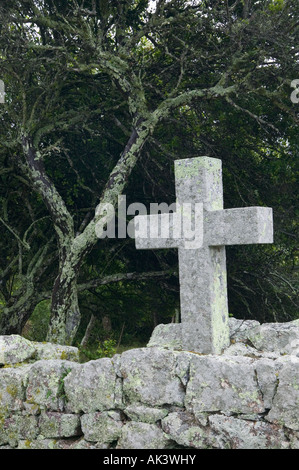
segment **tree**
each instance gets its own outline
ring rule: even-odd
[[[152,12],[148,7],[149,2],[128,0],[123,2],[34,0],[3,2],[1,14],[4,19],[1,28],[1,74],[7,84],[8,102],[2,110],[3,135],[2,156],[7,162],[5,169],[12,168],[12,172],[39,196],[34,201],[33,227],[38,228],[38,206],[41,199],[47,210],[49,233],[55,232],[57,247],[56,251],[51,236],[35,259],[29,255],[26,282],[22,277],[18,301],[24,307],[24,316],[14,302],[3,311],[0,327],[3,332],[20,328],[38,298],[37,289],[48,268],[47,261],[57,262],[57,272],[51,291],[51,317],[48,339],[60,343],[72,343],[80,322],[80,310],[78,302],[78,278],[88,255],[99,242],[95,229],[100,217],[95,210],[97,204],[116,204],[145,153],[150,153],[152,162],[159,164],[160,158],[153,148],[160,144],[158,136],[175,122],[180,130],[185,118],[188,122],[196,115],[198,129],[192,128],[198,139],[205,139],[207,129],[227,123],[227,114],[246,116],[250,124],[246,141],[250,141],[258,128],[271,134],[271,143],[288,138],[283,119],[293,123],[298,120],[290,100],[290,82],[294,77],[296,58],[294,40],[299,31],[296,22],[297,2],[290,0],[188,2],[159,0]],[[79,220],[81,206],[71,207],[76,190],[88,192],[86,170],[88,158],[84,158],[85,169],[77,162],[81,159],[74,144],[83,139],[97,161],[96,179],[101,179],[100,192],[93,190],[87,199],[92,208]],[[25,229],[21,224],[14,234],[20,253],[13,258],[21,261],[20,247],[24,246]],[[60,187],[67,162],[73,171],[69,188]],[[15,267],[12,254],[8,261]],[[9,231],[10,224],[3,219]]]

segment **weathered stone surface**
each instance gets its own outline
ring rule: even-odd
[[[26,392],[26,400],[28,404],[33,403],[38,405],[40,409],[46,409],[54,411],[62,411],[64,407],[64,386],[63,382],[65,377],[74,369],[80,366],[74,362],[57,360],[41,360],[31,365],[28,375],[28,380]]]
[[[259,322],[255,320],[243,320],[237,319],[233,317],[229,317],[229,321],[230,337],[231,341],[242,342],[247,342],[248,340],[248,335],[250,334],[251,330],[261,325],[260,324]]]
[[[39,418],[39,433],[45,438],[56,438],[77,436],[82,434],[80,424],[80,419],[79,415],[55,412],[42,412]]]
[[[0,369],[0,420],[2,416],[9,416],[13,412],[19,411],[23,409],[23,402],[25,399],[25,384],[29,368],[30,367],[26,366],[15,368],[4,368]]]
[[[299,433],[294,431],[295,432],[289,432],[288,434],[288,438],[290,442],[290,449],[292,449],[299,450]]]
[[[190,448],[198,448],[200,449],[208,447],[207,435],[207,431],[201,426],[199,424],[192,414],[182,411],[180,412],[176,412],[170,413],[167,417],[162,420],[162,428],[166,434],[178,444]]]
[[[278,373],[278,384],[277,391],[274,397],[271,409],[266,418],[269,421],[277,424],[282,425],[294,430],[299,430],[299,358],[292,356],[284,357],[278,360],[282,366]]]
[[[30,440],[28,439],[19,441],[17,449],[27,449],[44,450],[67,449],[71,449],[73,444],[74,444],[74,441],[69,439],[44,439],[39,437],[36,439]]]
[[[299,319],[294,321],[285,323],[268,323],[257,326],[250,331],[248,335],[248,338],[255,348],[259,350],[281,353],[282,354],[292,354],[296,355],[299,354]]]
[[[76,413],[82,411],[86,413],[111,409],[115,408],[115,397],[116,375],[111,359],[107,358],[103,358],[78,365],[64,380],[64,387],[67,400],[67,410]]]
[[[87,441],[83,438],[81,438],[73,443],[70,448],[73,449],[107,449],[109,448],[109,444],[106,444],[98,442],[89,442]]]
[[[190,374],[190,363],[192,359],[194,356],[194,354],[189,352],[184,352],[184,354],[178,354],[176,357],[175,373],[180,379],[185,388],[189,380]]]
[[[221,356],[205,355],[187,351],[169,350],[155,346],[127,351],[121,355],[81,364],[71,361],[46,359],[32,363],[34,357],[28,358],[29,364],[14,364],[0,368],[0,449],[106,449],[116,447],[120,449],[172,449],[178,446],[189,448],[275,449],[280,448],[299,449],[299,358],[294,354],[283,354],[279,351],[252,348],[249,337],[259,325],[243,324],[239,332],[241,342],[232,344]],[[296,340],[292,334],[296,321],[291,325],[276,326],[267,331],[267,342],[271,341],[272,332],[278,339],[281,328],[284,348]],[[289,331],[289,339],[284,335]]]
[[[135,404],[129,406],[125,408],[124,413],[133,421],[139,421],[152,424],[164,418],[168,414],[168,410],[164,408],[156,408],[148,407],[134,403]]]
[[[253,357],[264,357],[275,358],[280,354],[290,354],[299,356],[299,320],[295,320],[291,322],[279,323],[261,324],[255,320],[239,320],[230,316],[229,321],[230,340],[231,344],[222,352],[226,355],[234,355],[238,356],[247,355]],[[157,325],[153,331],[150,339],[147,345],[149,347],[160,347],[168,349],[183,350],[182,339],[182,324],[169,323]]]
[[[269,448],[274,449],[279,449],[288,448],[289,445],[282,429],[268,423],[247,421],[237,418],[220,415],[213,415],[209,417],[209,422],[211,429],[215,433],[210,433],[209,440],[212,446],[219,449],[265,449]]]
[[[257,382],[254,365],[254,360],[246,357],[241,358],[230,356],[194,356],[191,361],[190,368],[190,380],[187,386],[185,403],[186,409],[195,414],[208,411],[211,412],[220,411],[232,413],[259,413],[265,410],[262,398]]]
[[[182,327],[180,323],[171,323],[167,324],[160,324],[155,328],[147,345],[147,347],[161,347],[169,349],[178,349],[178,350],[182,349]]]
[[[165,449],[169,443],[169,439],[162,430],[155,425],[146,423],[132,421],[125,424],[122,429],[121,436],[119,440],[116,449]]]
[[[19,439],[34,439],[38,433],[38,429],[37,418],[33,416],[14,415],[9,417],[3,418],[5,417],[0,418],[0,444],[8,444],[13,447],[17,446]]]
[[[21,336],[17,335],[5,335],[0,337],[0,364],[12,364],[21,363],[33,357],[36,351],[36,350],[32,343]]]
[[[263,357],[263,353],[248,345],[243,343],[234,343],[236,344],[231,344],[223,353],[224,356],[246,356],[254,358],[259,358]]]
[[[282,363],[279,361],[274,361],[268,358],[262,358],[256,362],[255,368],[256,368],[258,384],[260,389],[263,396],[264,405],[266,409],[270,409],[272,407],[273,399],[277,389],[279,377],[279,371],[282,367]]]
[[[174,370],[176,362],[176,357],[175,352],[157,348],[140,348],[126,351],[121,355],[120,371],[123,378],[123,392],[127,404],[137,402],[157,407],[167,404],[171,404],[182,405],[184,400],[184,391],[180,379],[175,375]]]
[[[43,343],[33,342],[36,352],[35,354],[36,360],[46,360],[59,359],[63,360],[79,362],[79,352],[78,348],[71,346],[54,344],[47,342]]]
[[[85,440],[93,442],[97,442],[98,441],[105,444],[108,444],[118,439],[120,435],[123,424],[118,413],[118,417],[115,412],[112,414],[106,411],[103,412],[99,412],[91,413],[84,414],[81,418],[81,425]]]

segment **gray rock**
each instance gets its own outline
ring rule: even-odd
[[[192,414],[182,411],[180,412],[176,412],[170,413],[167,417],[162,420],[162,428],[167,435],[178,444],[190,448],[197,448],[201,449],[207,447],[207,431],[203,427],[199,426],[199,424]]]
[[[119,440],[116,449],[166,449],[169,443],[169,439],[162,430],[155,425],[146,423],[132,421],[127,423],[123,426],[121,436]]]
[[[21,411],[23,408],[23,402],[25,399],[25,385],[30,368],[30,366],[22,366],[24,367],[12,368],[0,368],[0,416],[9,416],[12,412]]]
[[[190,379],[187,386],[185,404],[187,410],[195,414],[205,412],[213,412],[220,411],[232,413],[260,413],[265,410],[261,393],[258,387],[253,359],[245,357],[221,356],[194,356],[191,361],[190,368]]]
[[[299,430],[299,358],[292,356],[286,356],[278,360],[281,366],[282,366],[278,373],[278,384],[277,391],[274,397],[271,409],[266,418],[267,420],[276,424],[285,426],[293,430]]]
[[[229,320],[230,339],[231,341],[240,342],[247,342],[248,340],[248,334],[249,336],[251,330],[259,326],[260,324],[258,321],[254,320],[243,320],[237,319],[233,317],[230,317]]]
[[[17,335],[5,335],[0,337],[0,364],[12,364],[21,363],[33,357],[36,351],[36,349],[31,342],[21,336]]]
[[[220,415],[213,415],[209,417],[209,421],[212,432],[209,437],[210,444],[219,449],[282,449],[289,448],[289,444],[284,434],[283,430],[278,428],[268,423],[247,421],[237,418]]]
[[[180,379],[185,388],[189,380],[190,370],[190,362],[192,358],[193,356],[194,358],[194,353],[189,352],[185,352],[178,354],[177,354],[176,358],[175,373]]]
[[[37,418],[34,416],[12,415],[12,416],[1,419],[0,424],[0,444],[8,444],[13,447],[17,446],[19,440],[22,439],[30,440],[35,438],[38,433],[38,429]]]
[[[120,369],[123,379],[123,392],[127,404],[136,402],[157,407],[167,404],[183,405],[184,397],[184,391],[180,379],[175,374],[176,356],[175,352],[157,348],[141,348],[125,351],[122,355]]]
[[[100,412],[90,413],[84,414],[81,418],[81,425],[85,440],[93,442],[97,442],[98,441],[103,444],[108,444],[118,439],[120,435],[123,424],[119,416],[115,419],[106,411]]]
[[[33,342],[36,352],[36,360],[44,360],[59,359],[63,360],[79,362],[79,352],[78,348],[71,346],[62,345],[54,344],[47,342],[43,343]]]
[[[107,449],[109,448],[109,444],[105,444],[97,442],[89,442],[87,441],[83,438],[81,438],[73,443],[70,448],[73,449]]]
[[[17,449],[33,449],[37,450],[66,449],[71,449],[73,444],[73,441],[69,439],[42,439],[44,438],[38,436],[37,439],[31,440],[21,440],[19,441]]]
[[[231,344],[223,353],[224,356],[246,356],[250,357],[259,358],[263,356],[263,354],[259,351],[258,351],[254,348],[243,343],[234,343],[236,344]]]
[[[42,412],[39,418],[39,433],[45,438],[56,438],[77,436],[82,434],[80,426],[80,419],[79,415],[55,412]]]
[[[161,347],[169,349],[175,349],[182,350],[182,328],[180,323],[171,323],[167,324],[160,324],[156,326],[146,347]]]
[[[103,359],[93,360],[83,364],[78,365],[64,380],[64,388],[67,399],[66,407],[68,411],[76,413],[82,411],[86,413],[111,409],[115,407],[115,399],[116,373],[110,358],[101,358]]]
[[[140,421],[153,424],[162,419],[168,414],[168,410],[163,408],[157,408],[147,407],[142,405],[134,404],[129,406],[125,408],[124,412],[131,420],[136,421]]]
[[[299,433],[294,431],[295,432],[289,432],[288,434],[288,438],[290,442],[290,449],[294,449],[299,450]]]
[[[69,361],[53,360],[40,360],[30,366],[28,374],[28,380],[26,392],[26,399],[28,404],[37,404],[40,409],[46,409],[54,411],[62,411],[64,408],[65,399],[64,384],[64,379],[71,371],[79,366],[77,363]]]
[[[263,396],[264,405],[266,409],[270,409],[272,406],[273,399],[277,389],[278,383],[279,371],[282,366],[281,362],[271,360],[267,358],[262,358],[256,362],[256,366],[257,378],[259,386]]]
[[[285,323],[268,323],[257,326],[248,333],[248,338],[255,348],[259,350],[284,354],[292,354],[296,355],[299,354],[299,319],[294,321]]]

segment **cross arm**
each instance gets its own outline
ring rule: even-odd
[[[212,246],[227,245],[254,244],[273,243],[273,221],[272,208],[264,207],[246,207],[244,208],[238,208],[213,211],[206,211],[204,217],[205,244]]]
[[[165,213],[161,214],[139,215],[134,218],[135,244],[137,249],[150,249],[173,248],[178,248],[183,241],[178,230],[180,226],[178,224],[178,215],[175,213]]]
[[[196,203],[192,209],[190,202],[182,205],[177,205],[177,211],[158,214],[144,215],[136,216],[134,220],[135,242],[137,249],[178,248],[193,249],[201,248],[203,241],[203,203]]]

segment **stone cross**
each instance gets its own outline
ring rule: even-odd
[[[175,161],[176,208],[181,209],[171,214],[140,215],[135,217],[135,241],[137,249],[148,249],[178,247],[182,341],[182,349],[207,354],[220,354],[229,344],[228,307],[225,245],[273,243],[273,232],[272,209],[267,207],[255,207],[223,209],[223,196],[221,160],[207,157],[200,157]],[[192,218],[195,229],[198,233],[197,244],[188,243],[186,232],[175,237],[175,232],[182,220],[179,216],[184,203],[197,204],[199,209]]]

